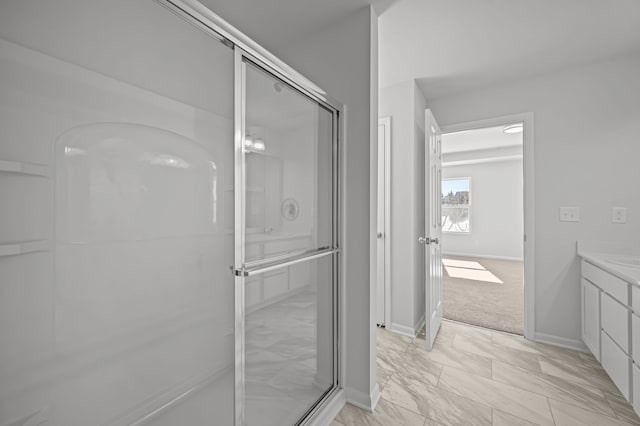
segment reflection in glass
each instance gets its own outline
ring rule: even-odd
[[[247,134],[245,138],[246,185],[246,242],[261,242],[265,244],[264,250],[247,252],[246,261],[253,261],[283,254],[293,250],[308,250],[332,245],[333,208],[332,195],[332,143],[333,117],[332,113],[285,84],[277,81],[251,64],[247,64],[246,83],[246,120]],[[278,243],[284,240],[297,240],[293,246]]]
[[[334,246],[333,219],[333,113],[252,65],[246,64],[246,121],[248,134],[245,138],[246,218],[245,261],[262,264],[256,261],[283,262],[290,254]],[[334,271],[333,254],[322,258],[277,268],[245,279],[245,389],[246,393],[245,416],[247,424],[264,426],[295,424],[335,385],[334,360]]]
[[[245,355],[246,405],[245,413],[247,425],[274,426],[295,424],[333,385],[333,265],[332,256],[317,260],[283,268],[248,279],[245,285],[246,324]]]

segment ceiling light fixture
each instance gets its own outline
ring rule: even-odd
[[[262,152],[266,151],[266,145],[262,138],[257,137],[253,137],[250,135],[246,135],[244,142],[244,152],[246,153],[255,152],[253,153]]]
[[[513,134],[522,133],[523,131],[523,123],[514,123],[516,124],[512,124],[505,126],[502,131],[506,134]]]
[[[258,138],[256,138],[253,142],[253,147],[252,147],[254,151],[258,151],[262,152],[265,151],[266,147],[264,142],[262,139]]]

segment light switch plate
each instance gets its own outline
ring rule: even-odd
[[[560,216],[559,220],[565,222],[578,222],[580,219],[580,207],[560,207]]]
[[[612,207],[612,220],[611,218],[612,223],[626,223],[627,219],[627,217],[626,208],[622,207]]]

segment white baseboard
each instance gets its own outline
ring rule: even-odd
[[[391,323],[390,327],[387,327],[387,329],[393,332],[406,336],[413,338],[415,338],[416,334],[414,329],[415,328],[395,323]]]
[[[304,426],[330,426],[333,421],[347,402],[346,395],[346,391],[343,389],[339,389],[329,400],[325,402],[321,409],[317,411],[309,421]]]
[[[580,340],[569,339],[557,336],[539,332],[535,332],[533,340],[537,342],[544,343],[548,344],[578,351],[583,352],[589,352],[589,350],[585,344]]]
[[[401,324],[393,323],[386,329],[391,331],[408,337],[415,338],[419,333],[422,328],[426,323],[426,318],[424,314],[415,326],[413,327],[406,326]]]
[[[417,325],[414,326],[414,337],[417,337],[421,330],[426,324],[426,311],[422,316],[420,320],[418,321]]]
[[[350,388],[346,388],[346,399],[348,403],[364,410],[370,411],[370,412],[374,410],[378,403],[380,398],[380,390],[379,386],[376,382],[370,394],[367,394],[357,390]]]
[[[446,252],[443,251],[442,254],[444,256],[448,256],[446,255],[452,256],[469,257],[482,258],[500,260],[522,261],[525,260],[521,257],[515,257],[501,256],[491,255],[472,253],[447,252]]]

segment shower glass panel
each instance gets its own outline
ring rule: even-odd
[[[250,264],[254,262],[269,261],[282,257],[324,247],[331,247],[333,243],[333,195],[332,191],[333,175],[333,115],[331,111],[247,62],[246,81],[245,169],[246,189],[245,229],[246,241],[245,263]]]
[[[53,426],[116,425],[234,425],[234,279],[228,267],[234,263],[234,205],[233,94],[234,58],[232,49],[152,1],[44,0],[5,0],[0,3],[0,305],[0,425],[48,424]]]
[[[243,63],[245,79],[245,137],[243,147],[245,196],[244,289],[245,337],[245,421],[247,425],[277,425],[296,424],[336,383],[335,304],[335,286],[336,256],[331,250],[335,247],[334,208],[335,183],[334,174],[334,113],[248,61]]]

